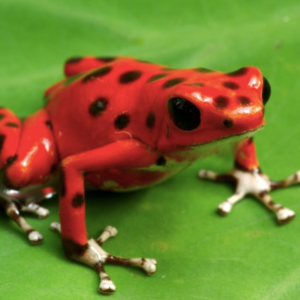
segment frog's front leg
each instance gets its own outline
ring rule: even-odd
[[[73,253],[70,253],[70,257],[71,257],[93,268],[98,274],[100,278],[100,282],[98,290],[102,293],[106,294],[110,294],[115,292],[116,288],[113,282],[105,271],[104,268],[104,264],[112,264],[126,266],[137,266],[143,268],[149,276],[154,273],[156,269],[156,260],[152,259],[138,258],[125,258],[112,255],[103,250],[102,245],[106,240],[117,235],[117,229],[111,226],[107,226],[102,233],[96,240],[90,239],[87,243],[87,248],[82,255],[80,259],[77,257],[72,257]],[[51,223],[51,230],[56,230],[61,233],[61,225],[58,223]]]
[[[249,194],[255,197],[270,210],[274,212],[279,223],[282,224],[286,223],[293,219],[295,215],[295,212],[279,204],[274,203],[269,193],[271,190],[298,182],[300,177],[292,176],[283,181],[277,182],[270,180],[268,176],[261,172],[256,155],[254,141],[253,143],[253,138],[248,138],[237,145],[235,156],[235,165],[233,169],[227,173],[223,174],[218,174],[211,171],[201,170],[199,171],[198,176],[203,179],[208,179],[221,182],[230,182],[236,185],[235,193],[218,206],[219,213],[225,215],[230,212],[234,204],[243,199],[245,195]]]
[[[112,168],[120,169],[133,168],[139,168],[155,164],[157,158],[156,154],[141,143],[133,139],[119,141],[103,147],[69,157],[63,160],[60,167],[62,185],[61,185],[59,206],[60,214],[62,242],[64,250],[67,256],[93,268],[98,272],[101,280],[99,287],[99,291],[103,293],[111,293],[115,291],[115,287],[112,281],[104,271],[103,264],[108,263],[119,264],[125,266],[132,265],[144,268],[148,274],[154,273],[156,269],[156,261],[152,259],[125,259],[110,255],[104,251],[101,247],[102,242],[109,237],[116,235],[116,230],[111,227],[106,228],[102,236],[96,241],[93,239],[87,240],[87,235],[85,221],[84,173]],[[53,225],[55,229],[58,225]]]

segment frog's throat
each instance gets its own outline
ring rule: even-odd
[[[253,136],[255,133],[263,129],[264,127],[264,125],[261,126],[255,129],[251,130],[238,134],[225,136],[221,138],[213,140],[209,142],[207,142],[196,144],[185,146],[182,148],[186,148],[190,147],[196,149],[196,148],[210,145],[213,146],[221,146],[225,144],[234,143]],[[180,146],[177,148],[181,148]]]

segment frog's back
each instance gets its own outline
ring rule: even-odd
[[[48,101],[46,108],[49,113],[56,141],[61,159],[74,154],[101,147],[119,140],[134,138],[154,149],[164,152],[177,151],[181,146],[206,144],[231,135],[236,135],[249,130],[248,122],[255,129],[261,122],[261,98],[263,78],[261,72],[253,67],[246,67],[230,73],[224,73],[201,68],[171,70],[165,66],[142,62],[131,58],[120,57],[113,60],[100,60],[94,57],[90,57],[82,60],[75,59],[68,62],[65,69],[67,78],[47,90],[46,95]],[[174,109],[176,114],[191,112],[197,112],[194,123],[190,123],[194,119],[175,120]],[[183,121],[189,124],[186,128]]]
[[[72,75],[52,87],[46,91],[47,102],[46,108],[49,113],[61,158],[77,153],[100,147],[118,140],[133,138],[137,138],[150,146],[154,147],[156,133],[158,129],[155,125],[154,113],[155,93],[146,95],[143,91],[143,87],[155,76],[159,75],[163,66],[138,61],[132,58],[124,58],[120,57],[110,62],[105,61],[98,67],[88,70],[83,70],[92,66],[82,65],[79,71],[73,68],[76,61],[70,62],[66,72]],[[86,61],[90,63],[91,58]]]

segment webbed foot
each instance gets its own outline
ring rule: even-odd
[[[274,203],[269,193],[271,190],[283,187],[300,182],[300,171],[284,180],[277,182],[270,180],[268,176],[261,172],[258,168],[253,170],[244,170],[235,167],[227,173],[222,174],[218,174],[211,171],[200,170],[198,174],[199,178],[212,180],[222,182],[227,182],[234,183],[236,186],[235,193],[218,206],[218,212],[223,215],[227,215],[231,211],[234,204],[243,199],[245,195],[249,194],[254,196],[270,210],[274,212],[279,224],[284,224],[292,220],[295,216],[295,212],[279,204]]]
[[[64,250],[67,256],[91,267],[97,272],[100,278],[100,283],[98,288],[99,292],[106,294],[111,294],[115,292],[116,288],[113,282],[108,275],[104,270],[104,264],[113,264],[125,266],[136,266],[140,267],[146,271],[148,275],[153,274],[156,270],[156,259],[138,258],[131,258],[129,259],[111,255],[102,249],[102,245],[108,238],[116,236],[117,232],[116,228],[111,226],[107,226],[104,230],[102,234],[96,240],[90,239],[86,245],[80,245],[76,244],[72,241],[63,239]],[[51,229],[61,232],[61,227],[59,223],[51,223]]]

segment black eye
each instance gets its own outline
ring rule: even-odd
[[[271,87],[268,81],[264,76],[263,79],[263,88],[262,95],[263,103],[265,106],[268,101],[270,97],[271,93]]]
[[[195,129],[200,125],[201,118],[200,117],[200,112],[198,108],[193,104],[189,101],[183,98],[177,97],[173,98],[172,98],[168,101],[168,105],[171,116],[174,123],[177,127],[183,130],[188,131]]]

